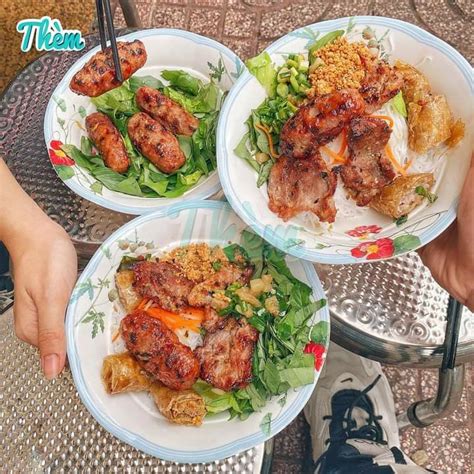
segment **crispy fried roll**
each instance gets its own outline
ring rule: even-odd
[[[101,376],[107,393],[111,394],[115,394],[123,392],[138,391],[148,390],[151,384],[150,380],[134,358],[128,353],[110,355],[104,358],[103,363]]]
[[[178,391],[170,389],[159,382],[154,382],[150,388],[150,392],[160,413],[170,421],[177,424],[183,425],[200,426],[206,413],[204,399],[192,389]]]

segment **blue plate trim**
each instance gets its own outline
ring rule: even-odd
[[[288,425],[298,414],[302,410],[312,393],[321,372],[316,372],[314,384],[302,387],[293,403],[287,407],[281,415],[272,420],[271,433],[268,437],[259,431],[230,443],[214,448],[197,451],[175,450],[161,447],[136,434],[119,426],[109,417],[103,414],[96,405],[91,394],[87,389],[81,367],[81,362],[74,335],[77,300],[69,304],[66,316],[66,329],[68,358],[73,378],[81,400],[92,415],[105,429],[123,441],[146,453],[165,460],[185,463],[210,462],[228,457],[240,452],[251,448],[274,436]],[[173,205],[136,218],[123,226],[115,232],[104,242],[102,246],[109,246],[143,223],[171,215],[183,210],[204,208],[208,209],[234,211],[227,203],[216,201],[193,201]],[[324,292],[314,267],[307,262],[302,261],[304,270],[316,298],[325,298]],[[77,281],[76,286],[84,282],[93,275],[104,255],[99,249],[92,258]],[[330,324],[329,311],[327,305],[319,311],[320,319]],[[218,440],[210,440],[211,443]]]
[[[229,156],[227,156],[225,144],[225,133],[230,121],[230,113],[234,102],[241,91],[253,77],[246,69],[232,88],[225,102],[220,114],[217,130],[217,151],[218,169],[221,185],[228,201],[237,214],[256,232],[274,246],[292,255],[309,261],[330,264],[362,264],[366,261],[347,255],[326,254],[315,249],[308,249],[295,246],[288,248],[284,239],[268,226],[263,226],[248,210],[233,188],[228,165]],[[474,93],[473,69],[464,57],[452,47],[438,38],[415,25],[399,20],[373,16],[354,16],[355,23],[382,26],[400,31],[440,51],[455,63],[471,88]],[[443,232],[456,219],[457,199],[434,225],[421,233],[420,238],[422,246],[427,244]],[[325,32],[341,28],[345,29],[350,18],[346,17],[339,19],[326,21],[306,26],[295,31],[303,31],[309,29]],[[295,40],[295,32],[291,32],[273,43],[266,50],[271,54],[275,53],[283,46],[290,42]]]
[[[117,40],[129,40],[140,39],[152,36],[175,36],[187,39],[199,44],[211,47],[217,50],[231,60],[237,67],[242,69],[244,66],[239,57],[228,48],[215,40],[190,32],[184,30],[163,28],[161,29],[154,28],[131,33],[118,37]],[[148,208],[117,203],[96,194],[72,180],[67,180],[63,181],[70,189],[83,198],[114,211],[136,215],[152,212],[158,208],[167,207],[167,205],[159,204],[161,199],[157,198],[157,206]],[[44,137],[47,147],[48,147],[53,135],[52,125],[54,120],[54,108],[56,105],[52,97],[61,95],[68,86],[73,76],[78,68],[78,63],[82,64],[86,62],[97,52],[101,49],[98,45],[74,63],[60,82],[55,89],[50,99],[45,113],[44,124]],[[185,195],[175,199],[185,201],[199,199],[206,199],[220,190],[220,184],[218,181],[213,187],[206,191],[202,191],[197,188],[193,195],[188,197]]]

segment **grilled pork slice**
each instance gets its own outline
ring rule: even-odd
[[[133,270],[123,270],[117,272],[115,276],[115,281],[118,294],[120,301],[127,313],[132,312],[139,304],[141,300],[140,296],[134,287],[135,278],[135,274]]]
[[[128,122],[127,129],[130,137],[133,143],[141,153],[153,163],[158,169],[164,173],[173,173],[183,166],[186,160],[185,156],[179,145],[177,138],[159,122],[153,119],[145,113],[141,112],[132,116]]]
[[[407,214],[420,205],[424,197],[415,191],[417,187],[423,187],[427,192],[431,189],[435,181],[432,173],[419,173],[410,175],[397,177],[392,183],[384,187],[380,193],[370,201],[370,207],[381,213],[397,219]]]
[[[225,317],[219,315],[212,307],[206,306],[204,309],[204,316],[203,321],[201,325],[206,331],[213,332],[217,330],[221,329],[226,325],[227,321]]]
[[[133,269],[135,278],[134,283],[134,288],[141,297],[150,299],[156,303],[161,307],[170,311],[177,311],[184,306],[186,306],[188,301],[188,296],[193,288],[194,283],[181,275],[178,268],[173,264],[166,262],[160,262],[144,261],[134,265]]]
[[[294,159],[286,156],[281,156],[271,169],[268,185],[269,205],[270,210],[286,221],[298,214],[305,211],[313,212],[322,222],[335,222],[336,209],[333,198],[337,183],[336,173],[328,170],[327,165],[318,153],[309,158]]]
[[[150,316],[144,311],[138,310],[124,317],[121,323],[121,334],[128,350],[138,362],[140,366],[169,388],[176,390],[183,390],[191,388],[199,376],[199,364],[198,360],[190,348],[180,343],[175,333],[166,327],[161,321]]]
[[[229,317],[224,319],[225,324],[219,325],[206,333],[204,339],[203,346],[197,348],[195,352],[201,365],[200,377],[207,382],[217,388],[227,391],[246,387],[252,378],[252,360],[254,348],[258,337],[258,331],[254,328],[243,318],[239,320]]]
[[[363,113],[365,106],[364,100],[356,89],[345,89],[329,94],[318,96],[302,107],[286,122],[282,129],[280,137],[280,147],[282,154],[296,158],[311,156],[316,148],[333,140],[342,130],[352,118]]]
[[[191,136],[199,125],[199,120],[187,111],[180,105],[172,100],[156,89],[146,86],[142,86],[136,92],[136,101],[141,110],[147,113],[153,118],[161,123],[167,129],[175,135],[180,135]]]
[[[87,130],[90,138],[102,157],[106,166],[119,173],[124,173],[128,170],[130,162],[123,140],[118,130],[107,115],[99,112],[95,112],[87,116],[85,121]]]
[[[372,113],[381,108],[383,104],[395,96],[401,89],[403,85],[403,80],[402,76],[399,72],[384,61],[376,61],[366,65],[367,71],[363,82],[359,90],[366,104],[366,113]]]
[[[115,71],[111,48],[107,47],[104,51],[100,51],[93,56],[85,65],[85,66],[74,75],[70,83],[70,89],[77,94],[95,97],[100,95],[121,85],[115,78]],[[144,65],[147,59],[147,54],[143,44],[139,39],[132,42],[117,42],[117,45],[123,79],[125,81],[133,74]]]
[[[220,270],[201,283],[197,284],[191,291],[188,296],[188,304],[195,307],[210,306],[218,310],[225,308],[229,302],[225,296],[222,298],[215,294],[216,291],[223,290],[233,283],[237,282],[244,285],[249,282],[254,270],[252,266],[239,267],[233,264],[229,264],[223,266]]]
[[[385,121],[367,116],[355,118],[351,121],[348,132],[349,157],[346,163],[342,166],[341,175],[344,185],[349,194],[356,202],[358,206],[366,206],[381,190],[385,186],[392,182],[396,174],[389,160],[384,151],[385,146],[390,138],[391,130]]]

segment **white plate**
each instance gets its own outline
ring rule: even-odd
[[[440,196],[433,205],[422,204],[410,214],[407,222],[399,227],[389,218],[367,208],[357,208],[351,203],[354,213],[350,216],[338,213],[335,224],[327,229],[301,216],[291,219],[286,223],[268,209],[268,198],[266,186],[256,187],[256,172],[243,160],[235,155],[233,151],[246,131],[245,121],[251,113],[266,97],[264,89],[254,77],[247,71],[242,75],[232,89],[221,112],[218,128],[218,169],[223,189],[229,202],[242,219],[271,244],[295,256],[316,262],[336,264],[356,263],[379,260],[408,252],[428,243],[446,229],[455,218],[458,198],[470,160],[473,131],[473,83],[472,68],[462,56],[449,45],[418,27],[398,20],[378,17],[354,17],[355,27],[349,39],[359,40],[364,27],[370,26],[379,38],[386,34],[383,44],[392,59],[400,59],[418,67],[428,78],[434,91],[446,95],[455,118],[461,118],[466,124],[466,135],[461,143],[453,149],[449,150],[443,164],[437,167],[435,174],[437,182],[434,191]],[[266,48],[275,64],[282,64],[285,54],[305,52],[316,36],[339,29],[347,29],[350,19],[344,18],[319,23],[293,31]],[[346,199],[341,197],[339,203]]]
[[[160,72],[165,69],[183,69],[207,82],[210,72],[209,63],[214,66],[222,64],[225,69],[218,83],[222,91],[228,91],[243,70],[242,62],[230,49],[215,41],[193,33],[175,29],[149,29],[121,36],[117,40],[130,41],[140,39],[144,43],[148,56],[146,64],[134,74],[138,76],[151,75],[160,79]],[[75,145],[80,148],[81,136],[86,135],[83,118],[96,110],[89,97],[77,95],[68,88],[72,77],[101,47],[96,47],[82,57],[70,68],[53,93],[47,107],[44,122],[44,137],[51,156],[55,154],[51,142],[58,141]],[[205,199],[216,193],[220,188],[218,175],[215,171],[206,178],[202,178],[194,187],[178,198],[147,198],[131,196],[109,190],[104,186],[101,195],[91,190],[91,184],[95,182],[88,172],[74,165],[74,177],[63,180],[67,186],[80,196],[102,206],[116,211],[133,214],[142,214],[178,202],[193,199]]]
[[[278,404],[278,396],[268,402],[261,412],[254,413],[245,421],[234,419],[230,421],[225,413],[204,422],[201,427],[185,427],[171,424],[158,413],[148,395],[144,393],[113,395],[106,394],[100,376],[102,361],[105,356],[118,350],[112,343],[112,337],[124,312],[119,311],[114,295],[113,276],[123,255],[129,254],[131,249],[138,253],[152,253],[187,244],[193,241],[206,241],[213,244],[225,245],[230,241],[239,243],[241,234],[246,226],[227,204],[214,201],[190,201],[137,218],[124,226],[112,235],[96,253],[79,278],[67,312],[66,324],[69,362],[74,380],[80,396],[87,408],[102,426],[120,439],[145,452],[167,460],[179,462],[208,462],[224,458],[257,445],[276,434],[291,422],[300,412],[312,393],[314,384],[288,391],[286,404],[282,407]],[[294,275],[312,287],[314,299],[325,298],[324,293],[313,266],[306,262],[288,256],[287,262]],[[312,322],[325,321],[329,324],[329,314],[326,306],[316,313]],[[263,417],[269,413],[272,419],[270,432],[264,433],[260,427]],[[94,321],[80,322],[95,313],[96,337],[91,338]],[[315,381],[320,376],[316,370]]]

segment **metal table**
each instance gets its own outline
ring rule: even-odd
[[[421,367],[438,367],[440,362],[440,346],[444,332],[444,320],[447,295],[432,279],[415,253],[388,261],[370,264],[337,266],[323,265],[316,266],[328,294],[333,326],[332,338],[339,344],[364,356],[385,362]],[[49,53],[42,56],[24,69],[8,87],[0,102],[0,153],[22,186],[47,214],[63,226],[72,238],[84,264],[104,239],[132,217],[107,210],[76,196],[57,177],[49,161],[43,138],[43,118],[47,102],[54,88],[70,66],[82,53]],[[84,457],[84,467],[94,469],[101,458],[105,459],[111,466],[122,465],[115,459],[133,461],[137,467],[162,466],[174,470],[171,465],[140,454],[106,434],[89,416],[77,398],[70,377],[67,373],[48,387],[55,403],[69,413],[67,427],[76,426],[73,430],[78,440],[73,444],[59,444],[46,455],[49,445],[38,430],[36,438],[19,439],[20,452],[37,456],[48,465],[67,468],[69,462],[76,466]],[[19,426],[30,420],[30,427],[43,427],[43,413],[32,406],[27,410],[23,398],[28,394],[33,405],[48,407],[48,401],[43,392],[46,388],[36,365],[30,366],[33,358],[30,348],[30,358],[6,358],[10,354],[21,354],[7,337],[0,349],[2,382],[6,387],[6,380],[23,380],[24,384],[16,383],[16,391],[7,396],[7,401],[23,400],[19,407],[26,410],[24,416],[11,404],[3,421],[4,427]],[[474,359],[474,335],[472,314],[465,310],[458,356],[459,363]],[[45,436],[59,440],[68,432],[61,423],[62,413],[56,421],[51,411]],[[20,457],[13,457],[14,447],[4,456],[10,466],[20,465]],[[104,439],[117,449],[95,455],[90,453],[100,450]],[[232,458],[236,464],[248,463],[253,454],[249,453]],[[458,373],[456,390],[451,398],[454,402],[459,394],[460,377]],[[94,36],[88,43],[90,47],[98,41]],[[88,446],[87,457],[82,455],[83,446]],[[13,446],[4,438],[2,442],[9,446]],[[408,422],[401,420],[402,427]]]

